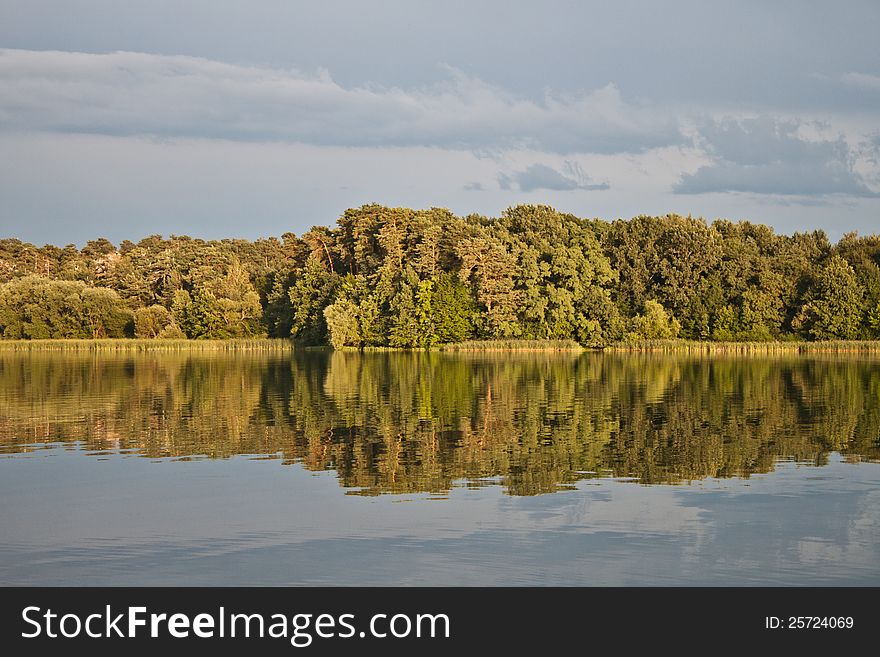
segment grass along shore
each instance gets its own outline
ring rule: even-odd
[[[723,342],[674,340],[653,340],[630,343],[620,343],[605,347],[605,351],[628,352],[697,353],[740,354],[813,353],[880,353],[880,341],[872,340],[861,341],[853,340],[818,341]]]
[[[475,340],[435,346],[430,351],[455,352],[576,352],[591,351],[656,353],[732,354],[819,353],[880,353],[880,341],[860,341],[850,340],[828,341],[722,342],[678,340],[653,340],[612,344],[602,348],[587,348],[572,340],[526,340],[504,339],[500,340]],[[228,352],[291,351],[295,349],[324,350],[330,347],[296,347],[293,341],[286,339],[257,338],[251,339],[203,340],[178,339],[177,340],[116,338],[108,339],[0,340],[0,351],[158,351],[181,352],[187,351]],[[380,347],[366,347],[362,349],[345,347],[344,351],[387,352],[406,351],[421,351],[417,349]]]
[[[329,347],[296,347],[293,341],[285,339],[230,339],[226,340],[150,339],[113,338],[109,339],[55,339],[33,340],[0,340],[0,350],[7,351],[220,351],[289,351],[295,348],[299,350],[329,350]],[[437,351],[456,352],[517,351],[552,352],[582,352],[586,349],[574,340],[509,340],[470,341],[436,346],[430,350]],[[342,351],[387,352],[420,351],[419,349],[384,347],[366,347],[362,348],[346,347]]]
[[[35,340],[0,340],[0,350],[7,351],[167,351],[171,352],[194,351],[212,352],[226,351],[230,352],[249,351],[289,351],[293,349],[293,341],[285,339],[258,339],[199,340],[179,339],[166,340],[154,339],[107,338],[109,339],[57,339]]]
[[[538,352],[571,351],[580,352],[586,349],[574,340],[527,340],[505,339],[503,340],[475,340],[441,345],[436,348],[440,351],[455,352],[490,351],[534,351]]]

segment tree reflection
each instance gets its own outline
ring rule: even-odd
[[[854,461],[880,458],[880,365],[865,357],[703,357],[645,354],[453,354],[432,352],[366,353],[307,351],[290,354],[162,353],[108,354],[0,353],[0,450],[11,453],[34,449],[49,441],[78,445],[90,451],[127,450],[148,457],[270,455],[315,470],[335,470],[342,486],[357,494],[424,492],[442,494],[460,480],[475,486],[500,479],[510,495],[530,495],[555,491],[592,476],[632,477],[645,484],[668,484],[768,472],[780,457],[821,465],[833,450]]]

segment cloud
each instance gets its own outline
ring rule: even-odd
[[[860,144],[860,155],[873,165],[880,165],[880,133],[876,133],[868,136],[867,139]]]
[[[756,118],[740,119],[727,118],[704,125],[700,128],[698,138],[713,161],[690,174],[684,174],[672,190],[679,194],[697,194],[715,192],[744,192],[758,194],[816,196],[839,194],[860,197],[876,197],[880,195],[868,187],[863,176],[854,169],[857,154],[842,137],[828,139],[818,137],[824,127],[796,120],[781,120],[765,116]]]
[[[626,102],[613,83],[585,94],[545,95],[540,102],[518,96],[447,66],[441,83],[410,89],[371,86],[343,87],[325,71],[309,75],[296,70],[240,66],[202,58],[126,52],[104,54],[0,49],[0,118],[6,131],[42,131],[130,136],[216,138],[249,141],[279,141],[321,145],[362,146],[422,146],[464,149],[530,148],[555,153],[584,152],[608,153],[639,152],[684,141],[673,114]]]
[[[0,200],[0,237],[16,237],[39,243],[80,243],[101,235],[115,242],[156,233],[189,234],[207,238],[242,237],[253,238],[292,231],[300,234],[313,225],[332,225],[346,208],[376,202],[392,207],[447,207],[457,213],[496,213],[510,201],[494,188],[478,194],[461,190],[468,181],[491,180],[497,168],[495,164],[478,160],[468,151],[427,148],[353,148],[296,144],[195,139],[157,139],[46,133],[12,134],[0,133]]]
[[[611,187],[607,182],[599,183],[593,183],[577,164],[566,162],[564,166],[565,174],[549,166],[538,163],[532,164],[527,169],[508,175],[502,172],[498,176],[499,187],[504,190],[510,190],[515,183],[523,193],[538,190],[567,191],[578,190],[606,190]]]
[[[842,74],[841,79],[845,84],[871,90],[880,90],[880,76],[869,74],[854,72]]]
[[[483,185],[479,182],[469,182],[464,185],[463,188],[466,191],[484,191]]]

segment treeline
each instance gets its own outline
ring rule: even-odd
[[[106,239],[91,240],[83,248],[30,245],[15,239],[0,240],[0,334],[8,339],[129,337],[148,338],[193,338],[290,337],[300,344],[342,347],[425,347],[468,340],[505,339],[573,339],[586,346],[664,338],[734,341],[880,339],[880,237],[849,234],[833,245],[823,231],[778,235],[767,225],[721,220],[712,222],[674,215],[607,221],[580,218],[543,206],[516,206],[493,218],[474,215],[459,217],[444,209],[416,210],[369,205],[346,211],[334,228],[315,227],[299,237],[287,232],[277,239],[207,241],[183,236],[156,236],[115,246]]]

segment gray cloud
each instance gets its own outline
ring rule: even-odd
[[[869,163],[876,165],[880,164],[880,133],[875,133],[877,134],[870,135],[865,141],[860,144],[860,153]]]
[[[126,239],[164,230],[214,236],[276,233],[331,221],[345,207],[371,201],[426,207],[440,203],[458,212],[492,214],[511,200],[492,178],[502,170],[509,188],[531,187],[526,165],[541,161],[565,178],[579,180],[558,163],[567,158],[608,179],[612,189],[601,194],[571,193],[569,184],[554,178],[534,196],[576,213],[615,217],[668,212],[772,222],[780,232],[820,227],[837,236],[848,230],[876,231],[879,201],[864,190],[880,190],[877,39],[880,2],[852,0],[845,11],[828,11],[828,3],[769,3],[752,0],[720,6],[699,1],[580,3],[562,0],[534,3],[398,0],[340,0],[329,3],[215,0],[189,0],[184,11],[171,0],[77,0],[0,0],[0,45],[16,50],[0,50],[0,233],[53,242],[82,240],[107,230]],[[725,122],[700,124],[700,116],[769,114],[824,119],[832,126],[818,131],[801,122],[795,133],[772,121],[761,130],[745,122],[724,132]],[[682,195],[725,190],[752,190],[745,193]],[[682,178],[673,196],[672,183],[684,171],[696,174]],[[848,143],[826,135],[843,130]],[[704,133],[691,143],[693,124]]]
[[[201,58],[126,52],[104,54],[0,49],[0,115],[6,130],[75,132],[124,136],[195,137],[350,146],[432,146],[463,149],[523,147],[552,152],[638,152],[683,141],[679,126],[670,114],[626,102],[614,84],[584,94],[547,95],[540,101],[522,98],[447,66],[447,77],[440,83],[409,89],[368,86],[342,87],[326,71],[309,76],[298,71],[240,66]]]
[[[479,182],[469,182],[464,185],[463,188],[466,191],[483,191],[484,189],[483,185]]]
[[[187,0],[185,12],[172,0],[40,0],[0,0],[0,45],[24,49],[98,52],[131,51],[196,55],[222,61],[307,70],[327,67],[346,88],[369,81],[392,87],[412,88],[438,81],[438,62],[448,63],[520,95],[540,100],[547,88],[572,92],[600,88],[613,79],[622,89],[656,101],[710,107],[748,103],[751,108],[770,107],[795,114],[819,110],[876,112],[876,99],[857,88],[838,83],[841,73],[856,72],[878,75],[876,37],[880,6],[876,0],[849,0],[845,11],[829,11],[829,2],[727,2],[720,6],[695,0],[668,0],[662,3],[626,0],[610,3],[546,0],[540,3],[497,0],[432,2],[428,0],[336,0],[328,3],[270,0]]]
[[[526,169],[509,175],[504,173],[498,175],[499,188],[510,191],[515,183],[523,193],[538,190],[565,191],[580,190],[606,190],[611,187],[607,182],[599,183],[593,183],[577,164],[566,162],[564,166],[565,174],[544,164],[536,163],[531,165]]]
[[[841,81],[849,85],[871,90],[880,90],[880,76],[856,72],[849,72],[851,73],[846,73],[841,76]]]
[[[673,191],[680,194],[697,194],[711,192],[745,192],[759,194],[821,196],[836,194],[863,197],[876,197],[880,195],[869,188],[863,178],[854,168],[856,154],[842,137],[834,139],[808,139],[801,135],[802,128],[823,127],[792,120],[778,120],[767,116],[751,119],[726,119],[703,126],[699,137],[714,161],[691,174],[684,174]]]

